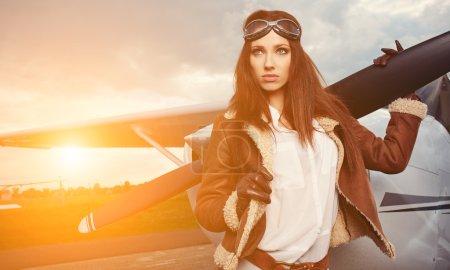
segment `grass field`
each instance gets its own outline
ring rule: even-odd
[[[46,244],[52,244],[110,237],[142,234],[165,231],[197,228],[197,226],[185,192],[162,203],[92,233],[86,234],[80,234],[77,229],[80,221],[86,214],[109,201],[118,195],[82,195],[66,197],[64,203],[57,197],[40,198],[9,201],[8,203],[16,203],[22,206],[22,209],[0,210],[0,250],[27,247]]]

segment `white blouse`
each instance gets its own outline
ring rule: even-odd
[[[336,145],[324,132],[315,119],[312,126],[316,129],[313,134],[314,149],[311,145],[301,146],[297,132],[287,129],[279,124],[280,113],[274,108],[269,106],[273,121],[271,125],[275,135],[275,141],[273,145],[273,173],[271,201],[266,208],[266,229],[258,248],[266,251],[277,260],[288,262],[318,262],[327,254],[331,236],[331,230],[334,224],[337,213],[338,198],[335,186],[338,155]],[[258,269],[257,267],[245,260],[240,260],[238,270],[247,270]]]

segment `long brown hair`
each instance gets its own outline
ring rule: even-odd
[[[328,117],[339,122],[336,131],[343,143],[346,152],[345,163],[351,168],[357,165],[355,156],[358,152],[355,138],[351,130],[351,123],[348,109],[339,99],[324,89],[321,82],[321,76],[317,68],[305,51],[298,40],[288,40],[291,48],[291,60],[288,80],[284,90],[284,104],[282,113],[293,129],[298,132],[300,142],[304,145],[308,144],[313,145],[313,131],[312,120],[316,117]],[[250,63],[251,41],[245,41],[236,66],[235,75],[235,92],[230,102],[230,109],[236,113],[236,118],[247,122],[263,130],[271,130],[268,124],[260,116],[264,115],[267,119],[272,120],[264,90],[259,85]],[[300,25],[295,17],[283,11],[274,11],[258,10],[248,16],[243,26],[256,19],[264,19],[270,21],[285,18],[292,20]]]

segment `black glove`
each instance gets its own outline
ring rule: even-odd
[[[237,184],[236,189],[240,204],[248,204],[249,200],[258,200],[268,204],[270,203],[270,195],[272,191],[269,183],[273,178],[271,174],[267,170],[264,166],[261,166],[261,170],[255,173],[250,173],[245,175],[240,179],[239,179]]]
[[[398,40],[395,40],[395,45],[396,43],[397,50],[392,49],[388,48],[382,48],[381,51],[385,53],[385,54],[373,60],[373,62],[376,66],[380,66],[382,67],[386,66],[390,58],[391,58],[397,55],[404,50],[402,46]],[[420,97],[419,97],[413,92],[403,96],[403,98],[409,98],[407,99],[417,100],[421,101]]]
[[[395,45],[396,43],[397,50],[392,49],[388,48],[382,48],[381,51],[385,54],[381,56],[373,60],[374,65],[383,67],[386,66],[390,58],[394,57],[402,51],[404,50],[402,46],[398,40],[395,40]]]

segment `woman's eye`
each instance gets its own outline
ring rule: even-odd
[[[264,52],[260,49],[253,49],[252,52],[252,54],[256,56],[257,55],[262,55],[263,53]]]
[[[277,51],[277,53],[282,54],[286,54],[290,51],[288,49],[284,48],[279,48]]]

